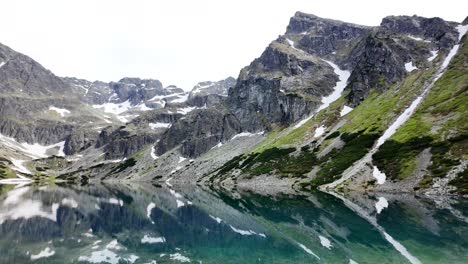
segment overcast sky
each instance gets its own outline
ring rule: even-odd
[[[147,0],[120,1],[116,0],[0,0],[0,42],[30,56],[60,76],[72,76],[90,80],[115,81],[127,76],[159,79],[165,85],[174,84],[185,89],[190,89],[199,81],[223,79],[228,76],[237,77],[239,70],[261,54],[269,42],[284,32],[291,16],[298,10],[324,17],[367,25],[378,25],[383,17],[389,15],[419,15],[429,17],[439,16],[447,20],[461,22],[467,14],[468,1],[456,0],[433,1],[389,0],[385,1],[291,0],[284,1],[266,0],[185,0]]]

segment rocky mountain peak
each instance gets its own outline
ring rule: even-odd
[[[383,19],[380,25],[381,29],[398,34],[407,34],[413,37],[419,37],[428,41],[436,41],[440,43],[441,47],[446,48],[452,47],[458,41],[458,33],[455,28],[458,23],[446,21],[438,17],[427,18],[414,15],[412,16],[388,16]]]

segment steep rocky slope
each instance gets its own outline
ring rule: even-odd
[[[297,12],[291,19],[285,33],[270,43],[261,55],[241,71],[237,79],[231,77],[217,82],[200,82],[188,93],[174,86],[164,87],[159,81],[128,78],[109,83],[57,77],[29,58],[1,45],[0,52],[1,65],[2,115],[0,123],[3,178],[13,178],[15,173],[42,179],[52,176],[65,180],[154,180],[195,182],[226,185],[274,185],[298,188],[323,188],[392,191],[466,193],[465,121],[466,77],[466,25],[435,18],[396,16],[384,18],[380,26],[367,27]],[[34,144],[40,144],[42,155],[26,155]],[[53,154],[68,155],[64,158],[49,157]]]

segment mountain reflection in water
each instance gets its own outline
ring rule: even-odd
[[[0,263],[209,263],[468,263],[468,201],[461,199],[424,199],[406,195],[380,195],[352,194],[346,197],[318,192],[305,195],[282,195],[268,196],[246,192],[204,189],[196,186],[175,186],[165,187],[134,183],[126,184],[29,186],[0,185]]]

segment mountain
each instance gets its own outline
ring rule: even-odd
[[[126,78],[110,83],[58,77],[27,56],[17,53],[5,46],[0,46],[0,77],[1,103],[0,134],[3,178],[28,177],[41,180],[51,176],[68,181],[113,180],[174,181],[222,185],[228,188],[238,185],[269,186],[276,188],[316,188],[341,190],[467,194],[466,169],[466,122],[467,52],[466,24],[416,16],[392,16],[384,18],[379,26],[368,27],[298,12],[291,19],[285,33],[270,43],[259,57],[241,70],[237,79],[230,77],[224,80],[199,82],[189,93],[175,86],[164,87],[158,80]]]

